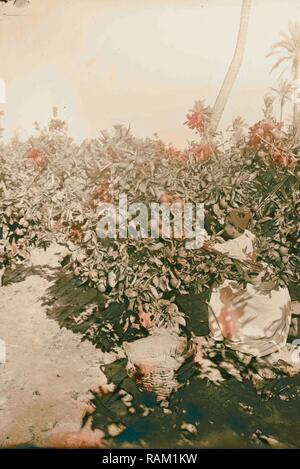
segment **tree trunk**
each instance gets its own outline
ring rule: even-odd
[[[5,267],[4,267],[0,269],[0,287],[4,286],[3,285],[3,278],[5,271]]]
[[[293,122],[294,134],[297,140],[300,136],[300,96],[299,98],[300,92],[300,62],[299,58],[297,58],[294,63],[294,78],[296,87],[295,92],[294,98],[293,113]]]
[[[240,18],[240,26],[236,46],[233,58],[226,75],[221,88],[214,105],[212,114],[210,130],[214,133],[217,129],[234,84],[241,66],[244,54],[247,36],[249,19],[251,4],[251,0],[243,0]]]
[[[284,105],[285,103],[283,99],[281,99],[280,104],[280,122],[283,122],[283,115]]]

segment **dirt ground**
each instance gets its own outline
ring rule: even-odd
[[[0,447],[31,445],[81,447],[100,447],[111,423],[107,421],[106,403],[99,399],[95,401],[94,426],[96,431],[85,430],[79,434],[83,415],[93,396],[90,390],[106,383],[107,379],[101,369],[101,365],[108,365],[105,371],[110,381],[111,375],[121,377],[131,393],[139,400],[145,398],[148,407],[149,393],[141,393],[125,371],[126,365],[125,353],[103,353],[89,341],[81,341],[82,335],[60,326],[58,322],[48,317],[44,300],[48,294],[47,290],[52,283],[49,279],[59,264],[61,249],[57,246],[52,246],[46,251],[33,250],[31,261],[36,268],[21,282],[7,284],[0,289],[0,338],[6,345],[6,362],[1,364],[0,353]],[[251,406],[261,410],[263,406],[260,395],[246,384],[231,379],[220,387],[212,385],[208,388],[205,380],[196,379],[192,386],[184,387],[172,397],[174,413],[159,415],[160,407],[154,405],[152,418],[150,413],[147,429],[153,428],[148,437],[148,444],[153,447],[174,440],[174,425],[181,429],[182,418],[186,418],[186,412],[190,412],[191,421],[197,421],[199,412],[206,415],[205,424],[202,417],[199,421],[199,430],[203,438],[211,431],[209,422],[218,421],[222,427],[222,431],[230,431],[236,434],[235,422],[245,419],[243,408]],[[298,387],[298,380],[286,377],[286,385],[279,386],[290,391],[288,395],[267,404],[265,420],[256,421],[250,412],[248,421],[244,423],[246,440],[235,444],[248,444],[256,428],[261,428],[268,435],[276,434],[279,440],[290,442],[291,424],[297,402],[291,396]],[[144,405],[140,419],[136,421],[136,412],[123,419],[128,429],[117,444],[132,443],[140,445],[139,441],[132,440],[131,429],[139,429],[145,440],[144,432],[145,428]],[[202,323],[201,304],[195,302],[195,298],[190,297],[181,302],[182,310],[195,311],[200,328],[197,333],[204,337],[208,332]],[[140,357],[139,345],[153,340],[149,338],[132,343],[127,352],[134,363]],[[236,410],[230,405],[225,413],[223,392],[236,396]],[[280,415],[280,432],[268,416],[272,404],[274,415]],[[109,406],[120,405],[120,396],[107,397]],[[189,382],[189,360],[180,372],[186,373]],[[157,434],[160,438],[163,425],[165,438],[164,442],[157,441]],[[299,303],[293,303],[294,315],[299,314]],[[299,435],[294,432],[293,444],[298,445]],[[179,432],[179,446],[186,437]],[[164,347],[168,346],[165,338],[160,344]],[[241,409],[238,404],[241,400],[245,406]],[[232,421],[232,427],[228,430],[226,425]],[[191,442],[196,448],[201,442]],[[200,402],[195,403],[195,392]],[[144,356],[144,346],[140,355]],[[216,443],[210,441],[211,447]],[[275,380],[270,385],[274,387]],[[119,412],[119,406],[114,413]]]
[[[0,365],[0,446],[4,447],[25,444],[37,444],[57,432],[66,432],[79,430],[84,409],[91,395],[89,388],[106,382],[105,376],[100,369],[100,365],[115,360],[113,356],[102,352],[87,341],[81,342],[81,336],[59,326],[56,321],[48,318],[41,299],[45,294],[50,281],[36,275],[31,275],[22,282],[3,286],[0,291],[0,337],[6,344],[6,362]],[[57,247],[53,247],[46,252],[38,251],[33,252],[32,262],[36,265],[53,266],[57,265],[59,254]]]

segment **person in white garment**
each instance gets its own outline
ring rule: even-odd
[[[263,275],[266,269],[271,269],[268,265],[264,264],[264,272],[258,275],[253,282],[247,283],[245,287],[230,279],[226,279],[224,283],[213,288],[208,309],[210,334],[215,341],[225,341],[226,346],[234,350],[258,357],[262,357],[281,350],[286,345],[291,319],[291,301],[288,289],[263,281]],[[254,247],[255,237],[248,228],[252,218],[251,212],[247,209],[236,209],[231,212],[227,218],[227,222],[224,230],[229,240],[208,245],[208,248],[240,260],[255,260],[255,251]]]

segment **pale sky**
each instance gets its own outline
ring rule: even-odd
[[[233,54],[239,23],[241,0],[31,0],[29,7],[22,9],[0,5],[0,78],[6,81],[7,103],[0,107],[5,110],[4,126],[6,138],[17,132],[23,139],[32,132],[34,120],[46,125],[54,105],[59,107],[61,116],[68,121],[71,135],[78,141],[86,137],[96,137],[101,129],[109,129],[115,124],[129,124],[137,136],[151,136],[156,132],[166,141],[183,147],[193,134],[182,125],[187,111],[196,99],[205,99],[208,104],[213,104]],[[300,20],[300,0],[253,0],[245,58],[221,124],[223,128],[237,115],[243,115],[249,124],[260,118],[263,97],[269,87],[275,85],[278,72],[270,74],[271,59],[264,59],[272,43],[278,40],[279,32],[287,30],[289,20]]]

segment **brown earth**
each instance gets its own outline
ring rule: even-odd
[[[50,284],[48,280],[37,275],[27,276],[23,282],[6,285],[0,289],[0,337],[6,344],[6,362],[0,365],[0,446],[4,447],[25,444],[38,444],[46,438],[54,436],[58,432],[76,432],[80,429],[83,413],[91,395],[89,388],[106,383],[106,377],[100,369],[101,365],[115,360],[115,355],[105,354],[88,342],[81,342],[81,336],[59,326],[56,321],[48,318],[41,300]],[[55,246],[45,252],[36,250],[33,254],[32,261],[34,265],[42,265],[46,268],[57,265],[60,253]]]

